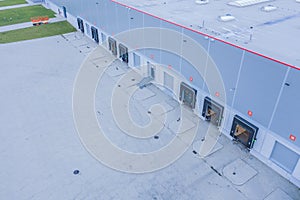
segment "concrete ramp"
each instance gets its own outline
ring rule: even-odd
[[[204,157],[208,156],[212,152],[214,148],[217,143],[218,139],[221,134],[221,133],[217,127],[213,125],[210,125],[208,128],[208,129],[203,141],[202,142],[202,146],[201,144],[198,154],[199,152],[200,157]]]

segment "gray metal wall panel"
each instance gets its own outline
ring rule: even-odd
[[[183,34],[189,37],[197,42],[201,47],[207,51],[208,49],[208,45],[209,41],[208,38],[207,38],[204,36],[198,33],[191,31],[192,30],[183,29]]]
[[[228,105],[231,105],[232,103],[233,98],[235,90],[237,78],[238,78],[238,74],[240,67],[241,60],[243,52],[243,50],[236,48],[222,42],[216,41],[214,41],[210,43],[210,45],[209,54],[215,63],[217,67],[218,68],[223,80],[226,92],[226,100]]]
[[[289,138],[290,134],[296,135],[296,141],[291,143],[293,143],[300,147],[300,125],[299,121],[300,105],[300,71],[295,69],[291,69],[288,76],[286,83],[290,84],[290,86],[285,85],[274,116],[271,126],[271,130],[290,141]]]
[[[130,10],[129,12],[130,24],[130,29],[141,28],[143,28],[143,18],[144,16],[142,15],[145,15],[139,12],[134,10]]]
[[[162,50],[161,55],[161,60],[162,64],[164,64],[168,65],[168,64],[172,65],[175,69],[179,71],[180,67],[181,48],[182,46],[182,31],[180,27],[174,25],[164,21],[161,21],[160,38],[161,43],[160,46]]]
[[[103,30],[105,30],[105,28],[107,25],[106,18],[107,20],[106,11],[106,2],[104,1],[98,1],[98,4],[96,4],[96,11],[97,15],[96,15],[97,17],[96,21],[97,25],[96,26]]]
[[[137,11],[131,9],[130,11],[129,9],[129,26],[131,31],[134,31],[135,29],[139,29],[143,28],[143,22],[144,14],[141,13]],[[131,40],[135,43],[132,48],[137,49],[142,47],[143,45],[142,46],[144,35],[144,33],[143,32],[139,32],[141,33],[137,36],[135,35],[137,34],[130,33]],[[139,37],[142,41],[141,43],[137,42],[141,40],[135,40],[135,37]],[[139,49],[138,52],[144,54],[144,49]]]
[[[200,74],[193,65],[192,65],[187,61],[184,59],[182,59],[181,68],[181,74],[185,77],[188,82],[196,87],[198,88],[196,89],[202,89],[203,81],[204,83],[202,76]],[[192,76],[192,82],[190,79]]]
[[[118,29],[117,15],[116,10],[116,5],[113,3],[110,2],[106,4],[106,23],[107,25],[105,31],[112,35],[114,35],[118,33],[117,31]]]
[[[116,10],[118,23],[117,23],[118,25],[116,33],[125,32],[123,31],[128,31],[130,28],[130,24],[129,19],[130,21],[129,14],[129,10],[123,6],[116,4]]]
[[[160,21],[158,18],[155,18],[149,15],[145,14],[144,15],[144,27],[158,27],[160,28],[161,19]]]
[[[160,58],[161,60],[160,54],[160,50],[158,49],[146,48],[148,49],[144,49],[144,52],[143,50],[144,55],[150,59],[154,62],[156,63],[160,63]]]
[[[206,66],[207,58],[207,54],[209,50],[209,44],[210,42],[208,38],[203,35],[200,34],[190,30],[184,29],[183,28],[183,33],[185,36],[184,40],[186,40],[183,44],[183,51],[187,51],[191,52],[189,53],[193,59],[191,60],[198,60],[196,61],[201,63],[199,64],[205,68]],[[189,45],[190,41],[188,40],[193,40],[206,52],[206,56],[205,54],[200,54],[200,52],[194,52]],[[204,77],[200,76],[202,77],[196,78],[196,81],[199,80],[199,84],[201,84],[201,78],[202,80],[202,85],[198,87],[203,90],[208,93],[208,89],[206,85],[203,80]],[[204,75],[204,70],[203,73]]]
[[[161,40],[160,38],[161,43],[160,45],[162,50],[161,51],[161,63],[165,65],[171,65],[173,69],[179,72],[180,70],[180,63],[181,57],[180,52],[181,54],[182,38],[182,31],[180,27],[174,25],[164,21],[161,21]]]
[[[147,43],[153,45],[153,47],[160,47],[160,31],[150,31],[148,30],[144,32],[144,40],[147,40]],[[145,14],[144,15],[144,28],[155,27],[159,28],[160,30],[160,20],[158,19]],[[146,56],[159,63],[160,61],[160,49],[145,49],[144,52]]]
[[[96,4],[96,2],[92,1],[89,3],[82,3],[82,11],[80,13],[80,17],[84,18],[86,20],[92,24],[92,25],[97,26],[97,19],[98,17],[97,12],[98,14],[97,9],[99,6],[100,8],[99,4]]]
[[[276,142],[273,149],[270,159],[273,161],[278,165],[284,169],[288,172],[291,173],[294,169],[298,161],[299,157],[299,155],[293,151],[292,151],[280,143]]]
[[[81,0],[75,2],[71,1],[71,2],[66,0],[65,1],[61,1],[61,3],[56,5],[65,6],[67,11],[68,12],[72,14],[72,15],[76,16],[84,14],[84,13],[87,9],[85,8],[86,4],[85,6],[85,1]]]
[[[164,66],[168,66],[171,65],[172,69],[173,69],[179,72],[180,70],[180,61],[181,59],[179,55],[176,55],[170,52],[163,50],[161,50],[161,61],[160,59],[161,64],[166,65]]]
[[[252,118],[262,124],[263,126],[268,127],[269,122],[275,106],[281,87],[283,81],[286,73],[287,68],[278,63],[275,62],[254,54],[246,52],[242,66],[241,72],[238,85],[236,89],[236,96],[235,101],[233,107],[242,113],[246,115],[250,109],[253,113]]]
[[[161,21],[161,28],[164,28],[179,32],[180,33],[182,33],[182,28],[178,26],[165,21]]]

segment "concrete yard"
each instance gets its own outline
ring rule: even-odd
[[[212,153],[203,159],[197,153],[205,141],[202,141],[208,129],[208,123],[200,119],[185,107],[152,84],[140,90],[136,85],[142,78],[119,60],[112,59],[108,52],[80,33],[76,32],[64,35],[0,45],[1,60],[0,97],[1,101],[0,154],[0,199],[14,200],[47,199],[59,200],[84,199],[90,200],[97,199],[105,200],[109,199],[174,200],[191,200],[195,199],[212,200],[232,199],[243,200],[300,200],[300,189],[285,179],[254,157],[242,146],[221,135]],[[156,154],[144,162],[138,159],[128,160],[124,157],[118,157],[106,147],[107,143],[99,139],[98,127],[92,124],[83,129],[90,138],[85,140],[80,129],[92,121],[93,117],[101,128],[104,138],[119,148],[136,155],[149,155],[149,153],[165,150],[164,154]],[[78,74],[85,66],[88,70],[80,90],[88,93],[77,93]],[[93,113],[81,119],[72,109],[86,115],[85,109],[92,109]],[[72,92],[83,100],[87,98],[82,105],[77,105]],[[112,166],[100,159],[102,155],[117,165]],[[95,90],[87,86],[90,80],[96,80]],[[165,147],[174,141],[178,145],[171,148],[174,154]],[[127,114],[129,113],[136,126],[131,126]],[[95,95],[95,99],[89,99],[85,94]],[[78,120],[84,122],[84,126],[78,125]],[[153,125],[141,131],[149,123]],[[173,159],[165,156],[173,156],[178,155]],[[190,130],[196,131],[194,137]],[[183,150],[177,152],[179,145]],[[98,74],[102,75],[98,81]],[[159,162],[164,163],[159,167]],[[79,170],[77,175],[74,170]],[[94,135],[90,135],[89,129]],[[90,102],[94,103],[89,107]]]

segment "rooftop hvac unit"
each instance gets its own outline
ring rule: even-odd
[[[196,0],[195,3],[201,5],[209,3],[209,0]]]
[[[223,22],[226,22],[235,20],[235,17],[230,14],[227,14],[223,16],[219,16],[218,19]]]
[[[269,12],[273,11],[277,9],[277,7],[270,5],[266,6],[264,6],[262,7],[262,11]]]

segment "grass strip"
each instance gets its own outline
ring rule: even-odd
[[[15,30],[0,33],[0,44],[15,42],[20,41],[46,37],[63,34],[76,31],[76,29],[66,21],[60,21],[62,22],[51,23],[38,26],[34,26],[26,28]]]
[[[31,21],[31,17],[43,16],[47,16],[50,18],[51,18],[55,17],[54,13],[52,10],[44,8],[42,5],[36,5],[34,6],[30,6],[18,8],[4,10],[0,10],[0,26],[3,26],[15,24],[26,22],[30,22]]]
[[[1,0],[0,3],[0,7],[9,6],[21,4],[26,4],[28,3],[24,0]]]

